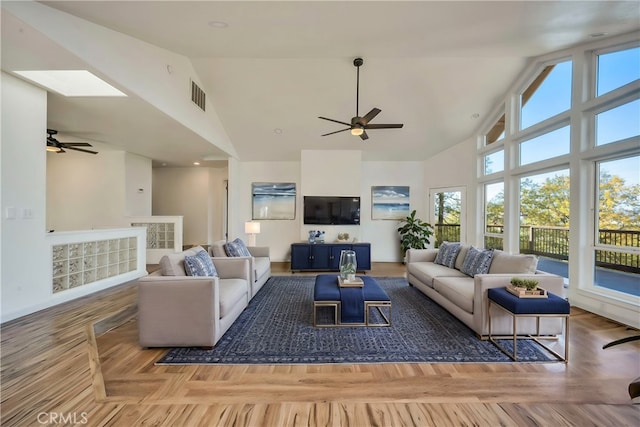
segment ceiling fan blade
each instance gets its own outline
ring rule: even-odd
[[[91,147],[92,145],[88,143],[61,143],[61,145],[66,147],[73,146],[87,146]]]
[[[366,131],[362,131],[364,132],[360,135],[360,137],[362,140],[366,140],[368,139],[368,135],[367,135]]]
[[[328,133],[327,133],[320,136],[325,136],[334,134],[349,130],[351,129],[349,128],[345,128],[347,129],[344,129]]]
[[[370,124],[365,126],[366,129],[383,129],[398,128],[402,128],[404,124]]]
[[[352,124],[348,123],[332,119],[324,117],[319,116],[318,118],[330,121],[341,124],[345,125],[350,127],[351,125]]]
[[[358,123],[363,126],[366,126],[369,121],[370,121],[378,115],[381,111],[381,110],[377,108],[374,108],[370,111],[364,116],[358,120]]]
[[[82,148],[68,147],[64,147],[71,150],[79,151],[92,154],[98,154],[98,152],[89,150],[81,149]]]

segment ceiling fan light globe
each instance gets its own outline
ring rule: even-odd
[[[58,147],[54,146],[47,146],[46,149],[47,151],[52,152],[59,152],[62,150]]]
[[[362,127],[353,127],[350,132],[354,136],[359,136],[363,134],[364,130]]]

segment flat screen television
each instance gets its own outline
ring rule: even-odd
[[[304,224],[315,225],[360,225],[360,197],[337,197],[315,196],[304,196]]]

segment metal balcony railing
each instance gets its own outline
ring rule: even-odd
[[[538,226],[520,226],[520,253],[528,253],[555,259],[567,260],[569,256],[569,229],[564,227]],[[596,266],[633,273],[640,274],[640,255],[614,251],[596,250]],[[630,230],[607,230],[603,229],[598,232],[599,244],[617,246],[640,248],[640,231]],[[437,224],[434,226],[436,247],[443,241],[458,241],[460,234],[460,224]],[[485,236],[485,246],[497,249],[502,249],[502,239],[497,237]],[[486,231],[490,233],[504,234],[504,225],[488,225]]]

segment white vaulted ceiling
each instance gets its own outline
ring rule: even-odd
[[[421,160],[473,136],[483,120],[533,57],[589,41],[593,33],[621,34],[640,28],[639,2],[585,1],[511,1],[406,1],[279,1],[46,1],[40,3],[189,58],[229,140],[241,161],[300,160],[300,149],[363,149],[363,160]],[[173,122],[137,98],[112,102],[81,101],[50,95],[50,124],[71,135],[96,135],[96,139],[121,145],[158,161],[189,164],[194,157],[218,157],[222,154],[208,141]],[[360,115],[377,106],[382,111],[372,123],[405,123],[402,130],[371,130],[366,142],[345,132],[325,137],[319,135],[341,129],[341,125],[318,119],[320,115],[348,122],[355,113],[355,68],[351,63],[357,55],[364,58],[360,76]],[[63,68],[65,57],[53,43],[47,51],[24,42],[19,51],[3,41],[3,69],[28,63],[35,67]],[[37,49],[39,55],[27,55],[25,49]],[[179,150],[168,146],[184,140]],[[227,28],[219,28],[212,22],[224,22]],[[143,120],[126,120],[137,115]]]

